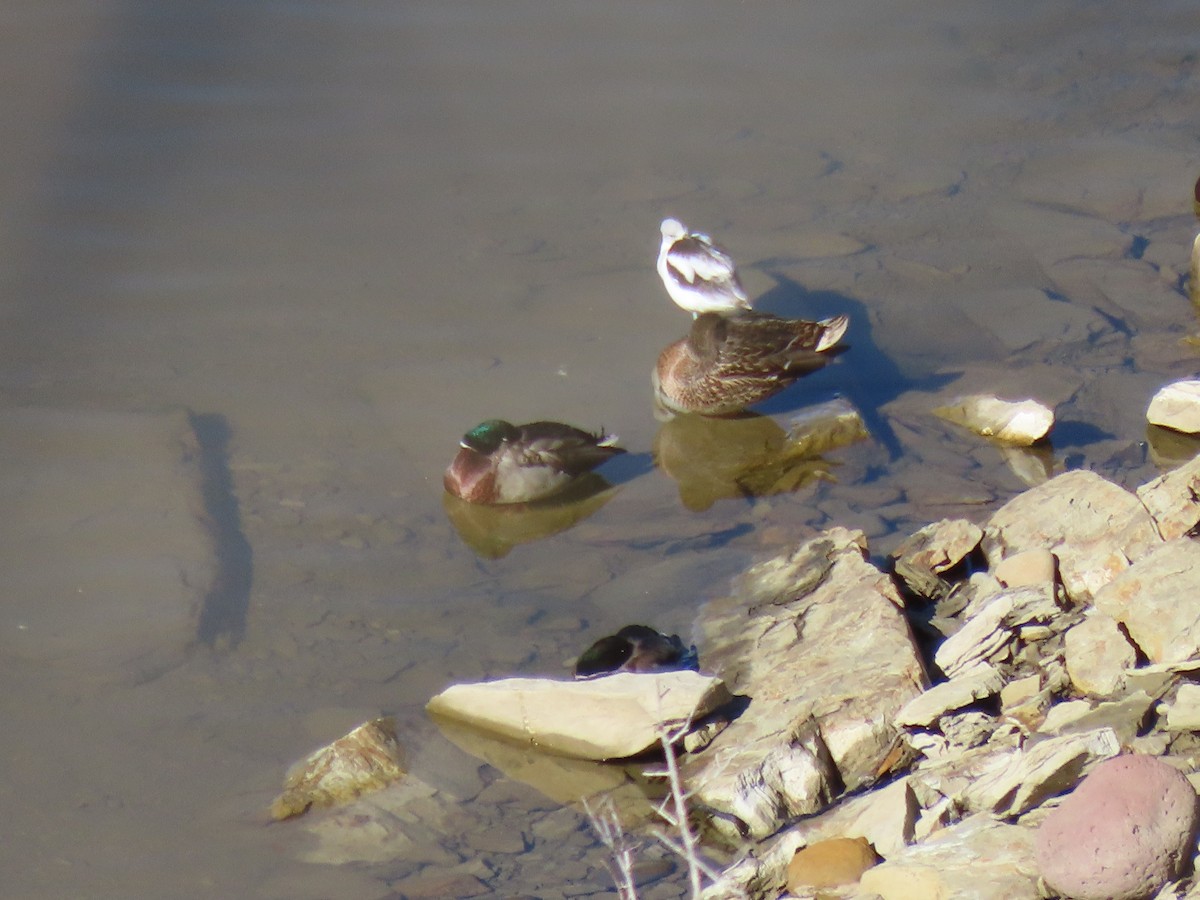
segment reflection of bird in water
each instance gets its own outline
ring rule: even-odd
[[[835,463],[821,454],[865,439],[868,434],[857,411],[843,400],[835,400],[797,412],[787,432],[771,417],[753,414],[730,418],[716,418],[693,415],[676,415],[662,425],[654,439],[654,463],[677,483],[681,503],[690,510],[703,511],[719,500],[764,497],[795,491],[817,480],[833,480]]]
[[[690,412],[714,416],[734,414],[775,394],[803,376],[823,367],[833,355],[849,323],[844,315],[816,322],[799,319],[786,319],[763,313],[746,313],[729,317],[706,313],[696,318],[688,335],[664,349],[658,359],[653,378],[656,400],[666,409],[676,412]]]
[[[564,532],[595,513],[614,496],[618,489],[597,473],[589,472],[575,479],[563,490],[543,500],[522,504],[493,505],[467,502],[448,493],[443,494],[443,506],[448,518],[462,540],[479,556],[495,560],[506,555],[516,546],[540,540]]]
[[[751,309],[737,273],[734,261],[725,250],[714,243],[708,235],[691,232],[678,220],[667,218],[661,224],[662,239],[657,264],[657,268],[668,294],[678,306],[696,315],[709,312],[722,313]]]
[[[656,672],[698,668],[698,659],[695,647],[685,647],[678,635],[665,635],[645,625],[630,625],[622,628],[616,634],[599,639],[581,654],[575,665],[574,674],[576,678],[585,678],[622,672]]]
[[[443,483],[447,492],[471,503],[496,504],[523,503],[552,495],[562,490],[577,477],[597,467],[624,449],[615,446],[617,437],[600,432],[595,434],[556,422],[538,422],[517,426],[502,420],[487,420],[466,433],[460,443],[460,450],[445,472]]]

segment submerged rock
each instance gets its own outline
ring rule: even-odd
[[[544,678],[512,678],[495,681],[451,686],[429,701],[426,708],[431,715],[456,720],[484,731],[550,752],[583,759],[617,759],[637,755],[658,744],[661,736],[686,727],[732,699],[720,679],[685,670],[650,674],[623,672],[587,680],[566,681]]]
[[[981,435],[1012,444],[1024,446],[1034,444],[1046,437],[1054,423],[1054,415],[1050,409],[1036,400],[1008,401],[990,395],[972,395],[959,398],[944,406],[935,408],[933,412],[941,418],[969,429]]]
[[[1049,814],[1038,829],[1035,852],[1039,870],[1049,885],[1066,896],[1085,900],[1145,900],[1178,875],[1192,854],[1198,814],[1196,792],[1181,772],[1155,757],[1129,755],[1118,757],[1096,767],[1064,802]]]
[[[396,735],[395,719],[384,717],[367,722],[293,766],[285,777],[284,790],[271,805],[270,814],[277,821],[304,813],[311,807],[327,807],[347,802],[388,785],[404,776],[403,753]]]

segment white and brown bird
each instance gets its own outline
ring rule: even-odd
[[[677,305],[697,316],[703,313],[728,314],[750,309],[751,305],[742,286],[732,257],[706,234],[690,231],[675,218],[666,218],[660,225],[662,240],[657,262],[657,269],[669,295]]]

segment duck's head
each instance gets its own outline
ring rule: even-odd
[[[520,432],[518,428],[507,421],[496,419],[484,421],[466,433],[460,441],[460,446],[487,455],[494,453],[503,443],[515,440],[519,437]]]

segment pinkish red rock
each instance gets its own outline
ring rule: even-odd
[[[1197,825],[1197,795],[1188,780],[1176,769],[1152,756],[1124,755],[1100,763],[1041,825],[1036,838],[1035,854],[1041,875],[1053,889],[1075,900],[1142,900],[1153,896],[1166,882],[1176,878],[1189,858]]]

